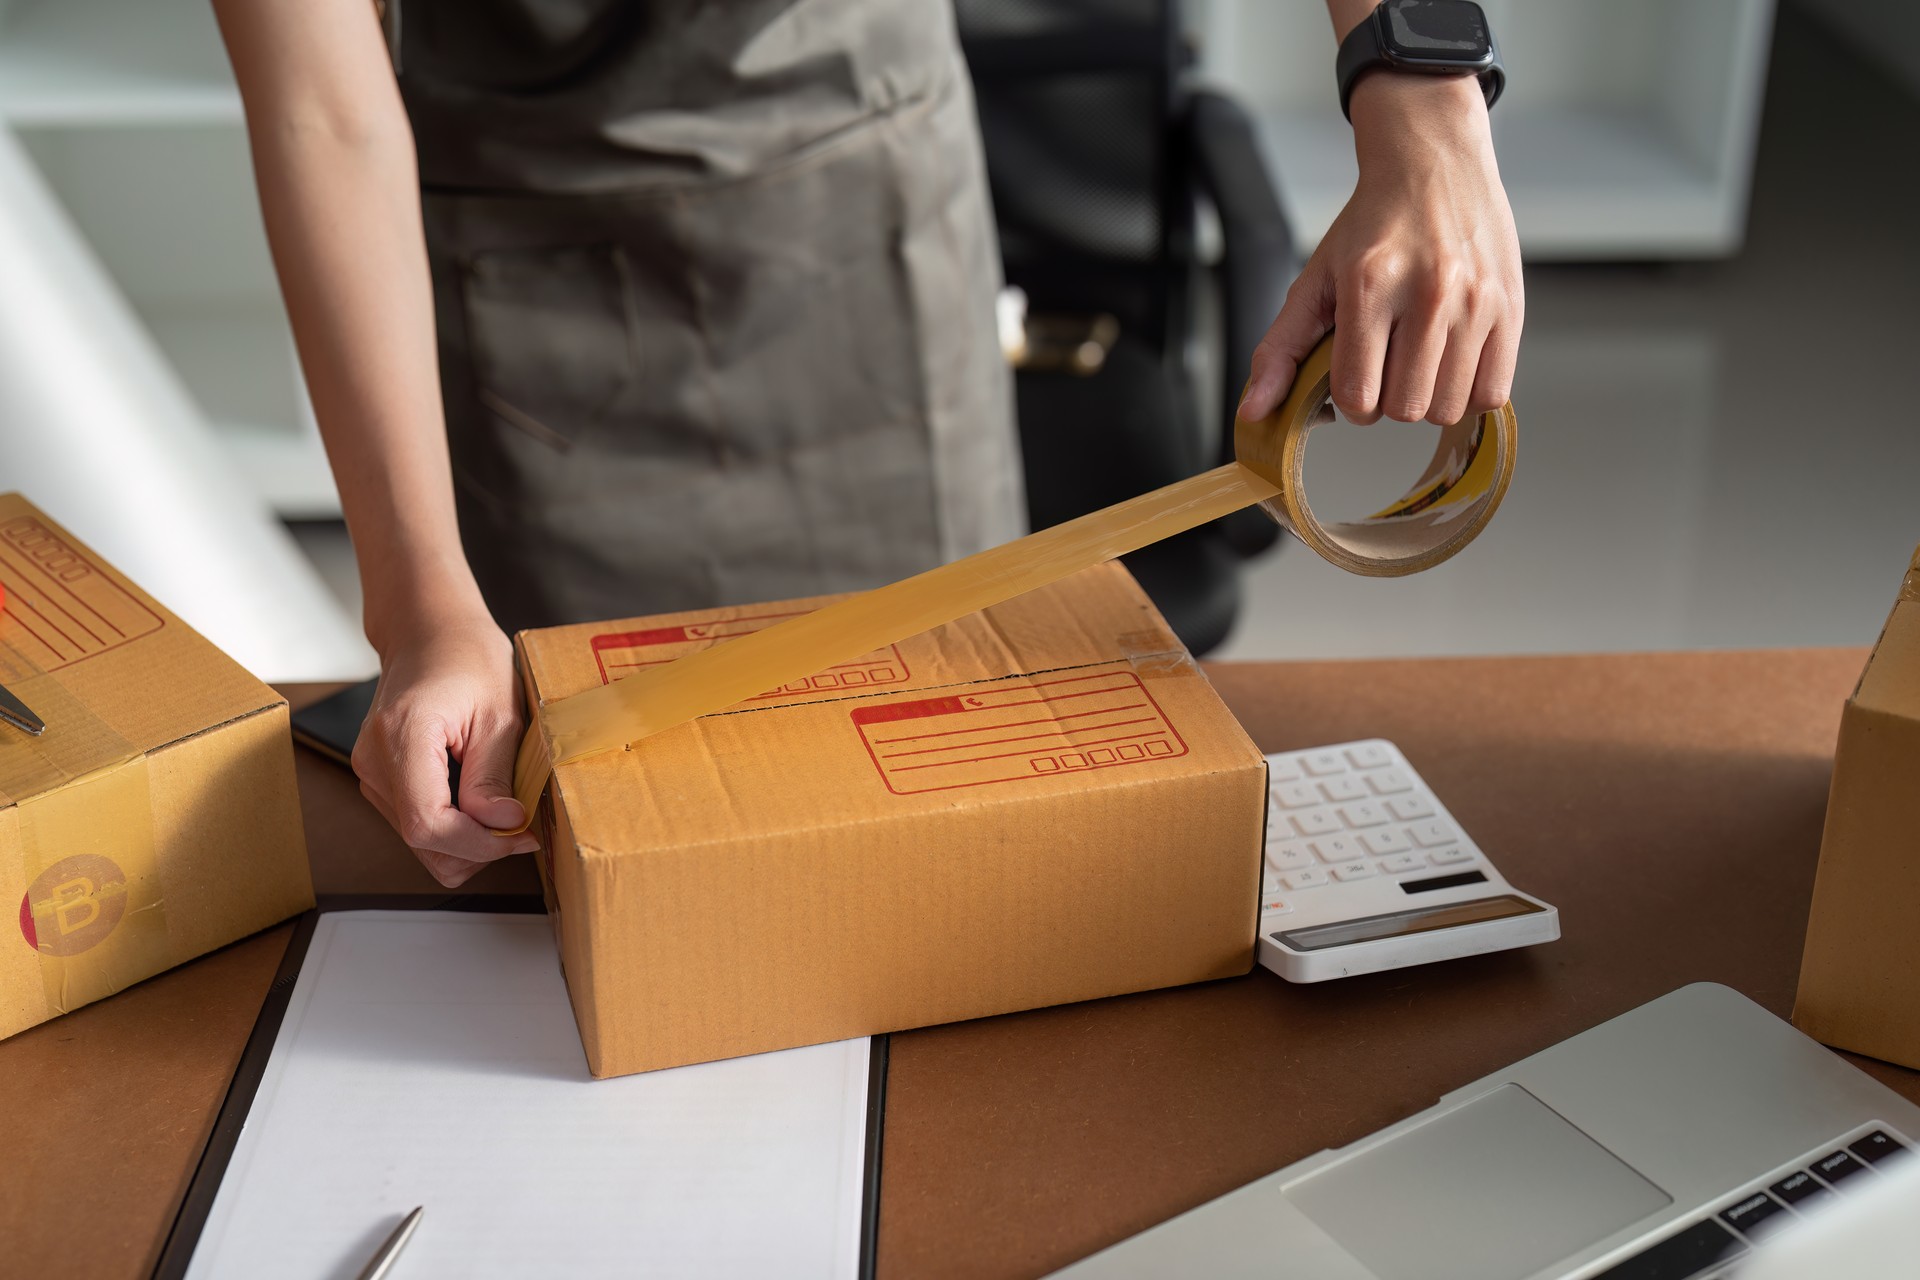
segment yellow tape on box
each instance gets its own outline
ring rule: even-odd
[[[537,708],[516,760],[514,791],[531,819],[554,765],[615,749],[956,619],[1256,503],[1325,559],[1350,572],[1374,576],[1399,576],[1428,568],[1456,554],[1484,528],[1505,494],[1514,464],[1518,424],[1510,404],[1442,430],[1433,461],[1404,498],[1355,522],[1322,523],[1304,498],[1305,443],[1312,428],[1333,420],[1328,394],[1331,337],[1304,361],[1286,401],[1268,419],[1237,424],[1234,463],[709,649]]]

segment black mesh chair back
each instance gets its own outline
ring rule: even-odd
[[[1192,329],[1194,208],[1205,181],[1200,162],[1223,138],[1243,145],[1228,163],[1262,171],[1243,112],[1183,89],[1184,49],[1175,8],[1164,0],[955,0],[962,41],[973,76],[1007,281],[1025,291],[1032,316],[1114,317],[1120,334],[1095,375],[1020,370],[1016,384],[1031,522],[1038,529],[1185,477],[1214,464],[1231,433],[1218,424],[1203,432],[1186,360]],[[1239,560],[1272,542],[1271,524],[1254,512],[1250,524],[1210,526],[1127,558],[1127,563],[1191,649],[1202,652],[1223,640],[1237,611]],[[1271,188],[1256,184],[1269,198],[1257,211],[1284,261],[1256,263],[1250,272],[1263,283],[1251,308],[1274,307],[1285,286],[1290,247]],[[1229,313],[1226,329],[1230,354],[1251,341]],[[1226,379],[1244,378],[1244,358],[1237,356]],[[1226,123],[1210,142],[1195,126]]]

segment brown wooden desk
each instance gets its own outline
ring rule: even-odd
[[[1321,1148],[1344,1144],[1433,1102],[1442,1093],[1687,982],[1722,981],[1784,1015],[1792,1000],[1840,708],[1865,658],[1864,650],[1398,662],[1214,665],[1213,679],[1263,749],[1278,750],[1375,735],[1395,739],[1514,883],[1560,906],[1564,938],[1546,947],[1298,988],[1259,970],[1242,979],[900,1034],[893,1043],[883,1165],[879,1262],[883,1276],[1028,1276],[1056,1267]],[[138,1277],[150,1270],[289,933],[283,926],[0,1044],[0,1269],[23,1275]],[[345,772],[302,751],[298,768],[320,892],[439,892],[361,798]],[[526,892],[535,886],[524,858],[477,876],[473,892]],[[1855,1059],[1879,1078],[1920,1101],[1920,1073]]]

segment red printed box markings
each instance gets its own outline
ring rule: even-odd
[[[43,671],[56,670],[109,650],[163,627],[161,618],[35,517],[22,516],[0,523],[0,584],[7,592],[0,636]]]
[[[1138,677],[1127,671],[1064,677],[906,702],[858,707],[849,714],[889,790],[902,795],[1174,758],[1189,750]]]
[[[800,613],[791,613],[738,618],[593,636],[591,645],[603,684],[609,684],[641,668],[663,664],[724,641],[757,632]],[[866,689],[904,683],[909,677],[908,668],[897,646],[888,646],[760,695],[755,700]]]

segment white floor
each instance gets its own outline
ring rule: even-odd
[[[1483,537],[1453,562],[1412,579],[1372,580],[1346,576],[1295,544],[1251,566],[1243,622],[1216,657],[1262,658],[1519,653],[1872,643],[1920,536],[1920,182],[1913,165],[1920,104],[1790,8],[1781,12],[1747,251],[1731,262],[1674,266],[1543,268],[1530,270],[1527,329],[1514,399],[1521,421],[1520,469],[1503,511]],[[1322,515],[1359,514],[1399,494],[1381,475],[1413,477],[1430,452],[1432,428],[1388,425],[1322,432],[1310,454],[1310,495]],[[357,612],[351,560],[338,526],[298,526],[295,532]]]

